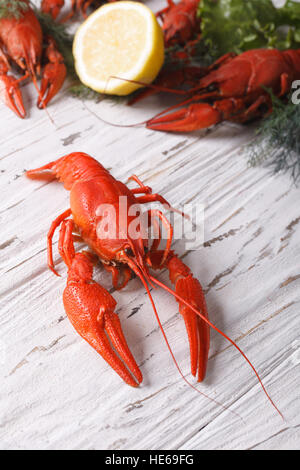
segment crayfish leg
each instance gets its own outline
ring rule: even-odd
[[[58,275],[58,274],[54,267],[52,242],[54,234],[56,230],[66,218],[68,218],[71,214],[71,209],[68,209],[63,213],[56,218],[51,225],[50,229],[47,236],[48,258],[48,266],[54,274]]]
[[[103,263],[103,267],[107,272],[111,273],[112,277],[113,286],[115,290],[120,290],[124,288],[132,278],[132,272],[130,268],[126,266],[122,267],[122,269],[123,279],[121,283],[119,283],[120,275],[120,271],[118,267],[112,265],[108,265]]]

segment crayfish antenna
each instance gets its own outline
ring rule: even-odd
[[[127,79],[116,76],[110,76],[107,82],[107,86],[110,79],[116,79],[127,82],[137,84],[157,92],[166,92],[176,94],[182,96],[186,96],[187,92],[183,90],[177,90],[157,85],[152,84],[148,84],[144,82]],[[150,119],[138,123],[130,124],[116,124],[106,120],[98,115],[92,111],[86,106],[85,107],[88,111],[98,119],[106,124],[113,126],[113,127],[128,128],[146,125],[152,120]],[[166,112],[173,109],[173,107],[170,108],[155,116],[155,118]],[[182,103],[184,104],[191,100],[187,100]],[[175,105],[174,108],[181,105]]]
[[[83,101],[83,105],[88,112],[102,122],[106,124],[114,127],[125,128],[137,127],[139,126],[146,125],[149,121],[150,120],[146,120],[138,123],[130,124],[117,124],[109,121],[103,118],[98,115],[93,111],[87,107],[85,103]]]
[[[36,75],[34,71],[33,70],[32,77],[32,81],[36,90],[38,94],[38,101],[41,102],[42,109],[45,111],[51,123],[55,126],[55,123],[48,110],[43,100],[43,97],[41,91],[38,86],[37,81]]]
[[[109,78],[124,81],[135,84],[140,85],[147,88],[152,89],[158,92],[165,92],[173,94],[177,94],[182,96],[187,94],[187,92],[183,90],[178,90],[158,85],[145,83],[145,82],[127,79],[116,76],[112,76]]]
[[[148,124],[164,115],[185,105],[190,104],[196,100],[197,100],[197,96],[194,96],[171,106],[164,110],[156,114],[152,119],[148,120],[149,121],[145,124]]]
[[[239,352],[250,366],[254,372],[267,398],[271,404],[284,421],[285,420],[283,415],[275,404],[270,396],[267,391],[257,371],[254,366],[243,351],[239,347],[234,341],[218,328],[213,324],[211,323],[209,319],[205,317],[202,313],[195,308],[170,288],[165,285],[154,277],[155,276],[150,275],[150,280],[168,292],[172,295],[178,300],[184,304],[200,317],[204,321],[212,328],[216,331],[234,346]]]
[[[207,399],[220,407],[224,410],[228,411],[240,419],[244,422],[243,418],[237,413],[231,410],[226,406],[206,394],[198,389],[190,382],[188,380],[184,375],[176,359],[165,332],[159,316],[152,296],[146,281],[143,276],[140,270],[141,268],[133,263],[129,263],[130,266],[138,277],[139,277],[145,288],[150,301],[157,321],[170,354],[175,365],[181,377],[188,386]],[[155,282],[157,280],[153,276],[147,275],[151,281]]]

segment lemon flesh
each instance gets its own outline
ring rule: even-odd
[[[80,27],[76,33],[73,48],[76,72],[83,83],[97,92],[118,95],[128,95],[142,86],[125,80],[139,81],[146,84],[151,83],[157,76],[163,64],[164,58],[164,45],[163,34],[154,14],[149,8],[142,4],[129,1],[123,1],[104,5],[94,12]]]

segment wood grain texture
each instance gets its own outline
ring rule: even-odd
[[[159,97],[132,109],[108,99],[98,104],[77,101],[62,92],[48,109],[54,123],[45,114],[35,108],[35,91],[31,85],[24,87],[25,102],[31,116],[22,122],[0,103],[0,157],[1,200],[0,205],[1,238],[0,243],[0,372],[1,376],[0,405],[0,444],[4,449],[300,449],[300,321],[300,258],[299,247],[300,225],[299,190],[291,182],[288,175],[273,176],[264,168],[250,169],[241,148],[253,137],[253,129],[225,124],[208,132],[189,135],[170,135],[147,130],[143,127],[130,128],[112,127],[102,122],[100,118],[117,123],[134,123],[152,115],[163,106]],[[62,278],[57,278],[46,268],[46,234],[52,220],[68,206],[68,194],[61,185],[25,180],[24,171],[41,165],[72,151],[84,151],[94,156],[118,178],[125,182],[133,172],[176,205],[187,202],[205,205],[205,244],[200,250],[187,252],[182,242],[176,240],[174,247],[204,285],[211,320],[235,340],[257,367],[272,397],[286,418],[284,423],[268,403],[251,370],[238,353],[221,337],[213,332],[207,379],[198,389],[228,407],[227,411],[187,387],[179,376],[167,350],[143,288],[135,279],[121,293],[114,293],[125,334],[145,377],[142,387],[133,390],[121,383],[118,377],[91,348],[76,335],[66,317],[61,301],[67,273],[56,252],[56,259]],[[154,296],[166,333],[184,372],[190,380],[188,347],[184,325],[176,304],[164,291],[156,290]],[[111,288],[111,278],[99,268],[96,277],[106,288]],[[167,282],[167,273],[160,273],[160,278]],[[229,410],[241,415],[242,421]]]

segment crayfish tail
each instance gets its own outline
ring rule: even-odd
[[[52,170],[52,168],[53,164],[51,163],[37,169],[29,170],[26,172],[26,176],[30,179],[35,180],[43,180],[50,181],[55,179],[56,178],[55,174]]]
[[[32,179],[44,179],[49,180],[56,179],[63,183],[65,187],[65,189],[70,190],[75,182],[80,181],[87,181],[108,173],[106,169],[96,160],[87,154],[82,152],[74,152],[44,166],[27,172],[26,176]]]

